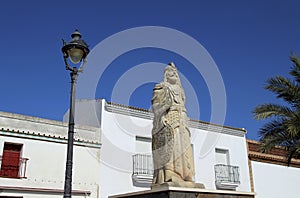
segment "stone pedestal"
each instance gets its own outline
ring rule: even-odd
[[[163,187],[161,188],[157,188],[150,190],[124,194],[119,195],[109,196],[109,198],[253,198],[255,197],[255,193],[245,192],[227,191],[219,190],[216,191],[203,189],[193,188],[168,187]]]

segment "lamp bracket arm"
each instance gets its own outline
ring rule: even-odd
[[[68,57],[67,54],[64,53],[64,60],[66,68],[66,70],[74,71],[73,70],[73,69],[69,64],[67,60]]]
[[[65,52],[63,52],[64,60],[66,68],[66,70],[74,71],[73,70],[73,69],[69,64],[67,60],[68,58],[68,54]],[[67,45],[66,44],[66,41],[63,39],[62,38],[63,46]]]
[[[83,73],[85,65],[87,61],[87,57],[86,56],[83,60],[82,66],[78,69],[78,73],[79,72]]]

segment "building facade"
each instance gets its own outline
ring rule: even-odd
[[[66,158],[67,138],[67,132],[68,128],[66,123],[39,118],[3,112],[0,112],[0,193],[0,197],[22,197],[26,198],[43,197],[55,198],[56,197],[62,197],[63,193]],[[77,125],[75,129],[74,153],[73,174],[73,197],[99,197],[99,183],[100,149],[101,145],[100,140],[100,129],[93,127]]]
[[[277,147],[268,153],[261,153],[259,146],[259,142],[251,140],[247,140],[248,144],[249,151],[248,153],[250,161],[250,170],[252,187],[256,194],[256,198],[274,197],[278,198],[283,197],[295,198],[299,197],[300,191],[298,185],[300,182],[300,159],[293,159],[288,167],[286,156],[286,152],[283,148]]]
[[[153,113],[147,110],[111,103],[104,100],[78,100],[76,106],[76,123],[86,124],[101,128],[102,136],[101,160],[100,173],[100,193],[102,197],[106,197],[110,195],[125,193],[141,190],[150,189],[152,178],[153,169],[151,151],[151,134]],[[189,124],[194,155],[195,167],[195,182],[203,183],[208,190],[233,190],[245,192],[251,192],[250,174],[247,151],[247,145],[245,136],[246,132],[244,129],[220,126],[190,119]],[[66,115],[64,120],[68,119]]]
[[[112,103],[101,100],[77,100],[76,105],[76,129],[74,145],[73,180],[73,197],[83,197],[104,198],[113,195],[150,189],[153,173],[153,167],[151,151],[151,135],[153,115],[151,111]],[[256,194],[257,198],[274,197],[296,197],[300,193],[297,185],[300,181],[300,160],[292,160],[290,167],[286,166],[285,154],[283,148],[278,148],[267,154],[260,153],[258,141],[246,140],[246,131],[242,129],[216,125],[191,119],[189,125],[194,156],[195,172],[195,182],[204,184],[206,189],[220,191],[228,190]],[[23,197],[28,198],[41,197],[62,197],[63,191],[67,142],[67,123],[10,113],[0,112],[0,197]],[[67,112],[63,120],[68,121]]]

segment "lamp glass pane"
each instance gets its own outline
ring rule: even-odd
[[[84,54],[83,50],[75,48],[70,48],[72,49],[68,50],[68,52],[71,62],[73,62],[75,64],[79,63],[81,60]]]

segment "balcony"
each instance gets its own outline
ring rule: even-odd
[[[26,170],[28,158],[12,158],[8,157],[4,158],[1,156],[0,157],[0,168],[1,166],[0,173],[0,177],[15,178],[26,178]]]
[[[237,166],[233,166],[221,164],[217,164],[216,166],[215,164],[215,180],[216,186],[218,189],[222,189],[235,190],[236,188],[240,184],[239,175],[239,167]]]
[[[133,183],[135,186],[142,187],[150,187],[152,182],[153,176],[153,162],[152,155],[142,154],[136,154],[134,155],[133,156],[133,172],[132,177]]]

